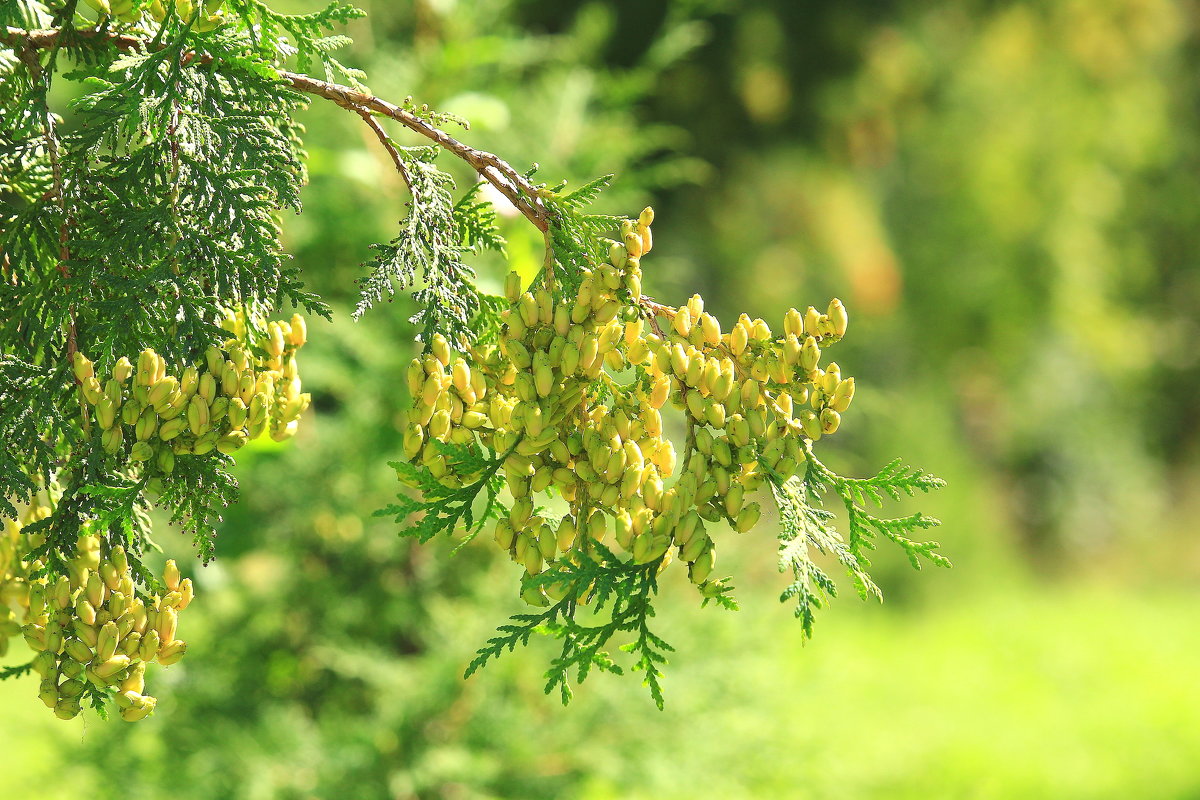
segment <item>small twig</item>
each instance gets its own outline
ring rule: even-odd
[[[279,75],[295,89],[329,99],[339,105],[362,115],[361,110],[367,110],[394,119],[415,132],[427,138],[465,162],[499,191],[540,230],[544,232],[549,230],[549,213],[536,189],[511,166],[493,154],[474,149],[401,107],[380,98],[340,85],[281,70]]]
[[[658,302],[646,295],[641,295],[639,305],[651,312],[651,316],[664,316],[668,318],[673,319],[678,312],[678,309]]]
[[[176,249],[179,239],[179,232],[180,222],[178,210],[180,191],[179,185],[180,169],[178,130],[180,115],[180,109],[177,101],[172,101],[172,112],[168,128],[168,140],[170,144],[171,166],[169,178],[170,182],[170,201],[171,215],[174,228],[169,237],[171,248],[171,268],[174,274],[179,275],[178,255]]]
[[[544,230],[545,252],[543,267],[544,275],[544,280],[548,290],[553,291],[554,281],[554,254],[551,235],[548,230]]]
[[[70,258],[69,241],[69,222],[56,134],[50,110],[44,99],[48,86],[43,85],[42,106],[41,113],[47,156],[51,168],[54,197],[60,212],[59,235],[58,270],[65,283],[70,280],[67,264]],[[66,352],[67,361],[72,370],[72,376],[78,389],[82,388],[82,382],[75,374],[73,369],[75,356],[78,351],[76,315],[74,305],[68,308],[68,322]],[[29,71],[31,81],[37,84],[44,84],[44,73],[33,44],[28,42],[19,52],[19,58]],[[90,436],[90,421],[85,401],[81,393],[79,399],[84,433]]]
[[[306,75],[279,70],[279,77],[294,89],[328,99],[343,107],[361,114],[360,109],[392,118],[466,162],[485,180],[492,185],[541,231],[548,231],[550,215],[537,189],[513,167],[493,154],[473,148],[407,110],[387,101],[349,87],[313,78]],[[56,30],[27,30],[9,27],[0,37],[0,42],[37,48],[54,47],[60,42],[61,31]],[[116,34],[100,28],[73,32],[81,39],[103,38],[120,50],[141,50],[147,45],[147,41],[136,36]],[[187,63],[193,62],[194,54],[188,53],[183,57]],[[207,55],[194,60],[201,64],[211,60]]]
[[[393,142],[371,113],[365,109],[352,107],[359,115],[376,136],[391,158],[396,169],[409,191],[412,192],[412,184],[408,169]]]
[[[645,310],[649,312],[648,320],[654,333],[661,338],[665,338],[662,330],[657,320],[658,315],[671,319],[678,313],[678,309],[659,303],[648,296],[642,295],[638,301],[638,305]]]

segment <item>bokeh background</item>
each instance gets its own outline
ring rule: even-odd
[[[412,548],[391,520],[372,517],[400,488],[386,462],[401,453],[396,423],[413,337],[405,298],[353,322],[348,315],[370,243],[390,239],[405,202],[403,188],[357,118],[326,104],[307,114],[312,177],[303,216],[286,219],[287,244],[313,287],[336,305],[334,324],[312,323],[301,369],[315,406],[295,442],[239,452],[243,498],[222,526],[218,563],[200,570],[180,536],[163,532],[164,549],[194,569],[200,600],[184,615],[189,657],[152,677],[160,710],[138,726],[52,718],[27,680],[0,685],[0,798],[592,798],[1200,798],[1200,208],[1200,6],[1167,0],[1049,0],[1022,2],[639,0],[564,3],[559,0],[359,0],[371,16],[349,28],[356,42],[343,60],[366,69],[378,95],[416,98],[473,120],[466,139],[552,181],[620,174],[602,207],[623,214],[654,204],[656,249],[645,265],[647,292],[674,304],[698,290],[726,321],[743,311],[777,321],[787,307],[844,298],[853,322],[836,360],[858,378],[859,395],[841,433],[820,448],[839,470],[863,474],[900,454],[950,481],[918,506],[945,521],[936,533],[956,568],[918,573],[886,550],[875,562],[887,603],[860,604],[848,585],[807,643],[782,605],[770,525],[722,549],[744,609],[736,613],[702,608],[679,575],[664,580],[661,627],[678,649],[668,670],[666,711],[658,712],[634,678],[589,680],[568,710],[541,693],[541,668],[553,645],[542,641],[463,682],[462,669],[493,626],[519,609],[516,569],[483,540],[451,559],[444,543]],[[540,245],[522,219],[505,220],[513,265],[534,270]],[[482,262],[483,279],[498,289],[502,263]]]

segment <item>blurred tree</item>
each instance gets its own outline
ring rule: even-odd
[[[986,484],[1007,508],[995,531],[1015,530],[1036,557],[1079,556],[1142,533],[1147,519],[1158,519],[1196,463],[1200,360],[1193,342],[1200,299],[1194,260],[1196,191],[1195,33],[1188,21],[1191,5],[1163,0],[1107,0],[1093,3],[1048,1],[1013,3],[756,4],[753,8],[709,8],[714,34],[700,53],[669,70],[649,107],[654,118],[683,126],[695,137],[688,147],[715,165],[718,179],[703,192],[666,192],[662,240],[678,259],[678,283],[692,285],[698,272],[724,310],[749,306],[765,316],[776,313],[803,286],[846,293],[872,330],[846,359],[866,366],[867,386],[931,399],[929,429],[987,466]],[[857,451],[895,450],[895,419],[881,414]],[[756,281],[732,265],[753,264]],[[988,506],[963,519],[989,518],[991,500]]]

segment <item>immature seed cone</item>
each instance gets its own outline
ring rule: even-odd
[[[101,690],[118,689],[117,703],[124,718],[133,721],[146,717],[154,708],[154,698],[144,695],[146,663],[156,660],[165,665],[176,663],[186,651],[186,643],[174,639],[178,624],[177,613],[191,601],[191,580],[179,578],[176,565],[169,566],[165,580],[178,588],[161,596],[146,587],[138,591],[129,554],[120,545],[106,550],[98,533],[92,533],[89,522],[84,525],[73,556],[66,565],[69,574],[47,579],[48,563],[31,555],[43,542],[40,534],[22,534],[22,527],[51,513],[48,507],[29,508],[20,520],[4,520],[0,533],[0,595],[7,603],[0,607],[0,643],[21,632],[38,654],[31,667],[42,679],[37,696],[61,719],[70,719],[80,714],[80,701],[89,685]],[[153,612],[153,629],[142,597],[158,607]],[[160,632],[169,632],[171,641],[161,644]]]
[[[311,402],[311,396],[301,391],[295,352],[307,341],[306,324],[298,314],[288,322],[262,323],[248,320],[239,311],[221,323],[235,337],[207,349],[201,362],[183,365],[177,375],[168,373],[168,363],[150,347],[138,354],[136,370],[128,358],[120,357],[111,368],[112,377],[101,387],[90,359],[78,352],[73,359],[73,370],[81,377],[81,393],[94,408],[95,419],[102,432],[102,447],[107,454],[121,459],[127,442],[132,443],[127,456],[130,465],[141,464],[153,474],[147,485],[165,489],[163,481],[175,472],[175,457],[181,455],[203,456],[216,451],[230,455],[254,438],[268,432],[279,442],[295,434],[300,418]],[[123,383],[136,374],[133,388]],[[266,357],[250,356],[250,352],[266,353]]]
[[[540,279],[526,289],[515,273],[507,277],[500,340],[455,353],[446,339],[431,336],[425,355],[412,361],[403,377],[413,402],[402,424],[404,456],[448,488],[460,488],[480,480],[478,459],[461,459],[449,445],[490,451],[503,460],[500,473],[512,501],[493,533],[497,545],[528,575],[558,571],[601,541],[621,559],[665,567],[676,558],[688,565],[689,575],[706,597],[725,590],[711,578],[718,534],[704,525],[722,522],[743,533],[754,527],[762,514],[753,494],[765,480],[787,481],[804,468],[808,444],[836,430],[855,387],[834,363],[821,370],[822,350],[844,335],[847,316],[840,301],[829,302],[828,313],[788,309],[778,333],[764,320],[743,315],[726,329],[696,295],[680,307],[651,314],[641,295],[643,259],[653,249],[653,211],[648,209],[622,226],[620,240],[608,244],[608,262],[581,270],[579,284],[566,289]],[[661,409],[682,409],[687,436],[678,446],[668,439]],[[539,606],[571,590],[565,582],[551,580],[545,591],[522,589],[526,601]],[[566,515],[546,519],[540,494],[554,490],[568,504]]]

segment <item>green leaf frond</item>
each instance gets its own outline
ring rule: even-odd
[[[410,213],[402,222],[399,235],[389,243],[376,245],[377,255],[370,265],[371,273],[361,281],[361,298],[354,313],[357,318],[377,302],[393,296],[397,285],[403,289],[413,287],[420,278],[422,285],[413,294],[420,308],[411,321],[422,331],[421,338],[428,343],[434,333],[440,332],[461,349],[474,340],[471,322],[480,308],[474,270],[463,262],[463,255],[469,248],[464,245],[456,221],[456,208],[450,192],[454,185],[452,177],[434,165],[438,150],[431,148],[395,148],[405,167],[411,192]]]
[[[578,289],[583,269],[591,269],[607,260],[608,240],[603,235],[617,231],[623,219],[615,216],[588,214],[584,211],[612,181],[614,176],[608,175],[596,179],[567,194],[546,192],[542,200],[549,212],[549,241],[555,260],[555,276],[564,294],[569,295]]]
[[[944,485],[943,481],[921,470],[903,465],[897,458],[869,479],[846,478],[835,473],[816,458],[809,443],[805,445],[806,467],[804,474],[784,482],[771,478],[769,483],[780,514],[779,551],[780,572],[790,571],[794,577],[781,596],[781,602],[796,601],[795,614],[801,621],[806,636],[811,636],[817,610],[837,593],[836,582],[813,560],[814,553],[832,557],[847,571],[862,598],[874,597],[882,599],[882,592],[867,572],[870,562],[864,552],[873,548],[876,535],[882,535],[903,549],[914,567],[921,569],[921,558],[937,566],[950,567],[950,561],[937,552],[938,542],[911,540],[910,534],[941,524],[938,520],[920,513],[896,518],[878,517],[865,509],[867,501],[881,506],[885,498],[897,499],[931,491]],[[848,517],[848,533],[845,537],[837,528],[835,515],[821,506],[822,497],[831,491],[842,501]]]
[[[476,536],[487,521],[497,519],[507,511],[497,498],[505,482],[499,472],[505,460],[515,450],[516,444],[507,452],[498,456],[477,445],[460,445],[439,443],[441,452],[457,474],[476,476],[474,481],[460,488],[446,487],[426,469],[406,462],[389,462],[403,482],[420,490],[419,499],[402,493],[395,502],[375,512],[375,516],[394,517],[397,523],[405,526],[401,534],[425,543],[441,532],[451,536],[461,523],[466,534],[458,548]],[[474,506],[482,494],[483,507],[477,512]]]
[[[28,502],[39,488],[38,476],[51,474],[57,465],[59,444],[71,441],[75,436],[67,418],[59,411],[69,394],[69,379],[64,370],[34,365],[11,356],[0,354],[0,438],[5,444],[0,450],[0,516],[15,518],[18,512],[13,502]]]
[[[349,38],[342,35],[328,35],[328,32],[348,22],[365,16],[365,12],[353,6],[339,2],[331,2],[321,10],[306,14],[285,14],[277,12],[259,0],[226,0],[230,12],[240,20],[239,28],[253,45],[260,56],[268,60],[295,57],[299,70],[306,72],[311,70],[315,62],[320,63],[327,78],[331,81],[337,73],[356,83],[366,79],[361,71],[346,67],[330,56],[331,52],[349,44]]]
[[[846,478],[836,474],[817,459],[809,446],[806,450],[808,469],[804,480],[812,491],[819,494],[832,491],[842,500],[849,519],[849,549],[866,565],[865,551],[875,548],[874,540],[877,534],[889,539],[904,550],[914,568],[921,569],[921,558],[936,566],[949,567],[950,561],[936,551],[940,545],[932,541],[913,541],[907,535],[941,525],[940,521],[919,512],[900,518],[881,518],[869,512],[866,507],[868,502],[882,508],[885,496],[897,501],[906,495],[910,497],[942,488],[945,484],[943,480],[917,468],[905,465],[898,458],[887,464],[874,476],[862,479]]]
[[[661,669],[673,647],[650,630],[650,620],[656,615],[652,601],[658,590],[657,576],[663,559],[640,565],[623,561],[601,543],[592,540],[586,550],[580,548],[548,570],[525,580],[526,589],[545,589],[563,597],[540,613],[514,615],[480,650],[464,672],[466,678],[502,654],[528,644],[535,632],[561,640],[561,647],[546,673],[545,692],[558,691],[564,706],[573,698],[572,682],[582,683],[594,669],[619,675],[625,672],[607,648],[611,639],[621,633],[633,637],[619,649],[633,656],[632,670],[643,672],[643,682],[660,710],[664,704]]]
[[[463,196],[453,208],[453,218],[460,237],[460,244],[475,254],[489,249],[504,255],[505,241],[499,229],[496,212],[491,202],[479,199],[479,194],[485,184],[481,181],[475,183]]]

